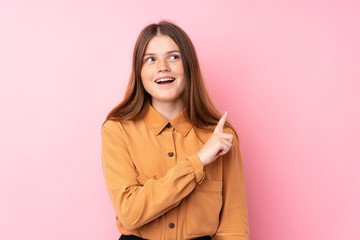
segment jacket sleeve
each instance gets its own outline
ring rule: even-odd
[[[224,186],[223,191],[223,206],[221,212],[219,227],[216,234],[211,238],[214,240],[250,240],[247,205],[245,186],[242,163],[238,138],[235,135],[233,139],[234,146],[227,154],[223,155],[223,175],[224,177],[223,182]]]
[[[195,187],[196,183],[200,183],[204,178],[205,174],[203,170],[203,166],[196,155],[187,157],[185,161],[181,161],[174,167],[167,172],[165,176],[159,179],[149,179],[142,184],[137,181],[137,172],[125,143],[122,137],[122,133],[119,128],[113,127],[114,123],[106,122],[101,129],[102,143],[102,164],[106,187],[117,216],[124,227],[130,230],[136,229],[157,218],[178,205],[182,199],[192,192]]]

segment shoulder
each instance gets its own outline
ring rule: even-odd
[[[234,135],[234,137],[238,138],[238,134],[236,130],[235,129],[231,127],[225,126],[223,129],[223,133],[226,133]]]
[[[118,121],[112,120],[108,120],[104,122],[101,128],[101,135],[103,139],[111,138],[116,139],[121,135],[122,131],[122,127],[120,122]]]
[[[108,120],[104,122],[101,128],[101,134],[103,135],[107,133],[108,134],[121,135],[124,133],[124,129],[128,123],[127,122],[129,121]]]
[[[104,145],[114,145],[114,143],[117,147],[119,145],[123,147],[126,147],[127,136],[126,131],[126,127],[127,121],[110,120],[106,120],[103,124],[101,128],[101,137]]]
[[[145,119],[131,120],[118,120],[114,119],[116,120],[108,120],[104,122],[101,129],[101,133],[102,135],[106,134],[115,135],[119,137],[126,138],[127,138],[133,135],[143,134],[146,130],[146,124],[144,120]]]
[[[119,131],[122,127],[122,123],[120,121],[114,120],[108,120],[104,122],[101,129],[102,131],[102,132],[106,130],[115,131]]]

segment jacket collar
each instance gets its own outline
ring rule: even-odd
[[[192,125],[185,117],[184,110],[181,112],[174,118],[170,121],[167,120],[150,105],[149,105],[148,109],[145,111],[147,111],[144,117],[144,119],[149,125],[156,135],[160,134],[165,127],[170,122],[173,127],[174,127],[176,131],[180,132],[182,135],[186,136],[190,130],[192,126]]]

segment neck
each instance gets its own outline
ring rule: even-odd
[[[164,102],[152,101],[152,107],[165,118],[169,121],[176,117],[183,109],[183,104],[181,100],[179,99],[178,101],[170,102]]]

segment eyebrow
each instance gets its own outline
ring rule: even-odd
[[[166,52],[168,54],[174,53],[175,52],[179,53],[181,52],[177,50],[174,50]],[[154,53],[145,53],[144,56],[151,55],[157,55]]]

